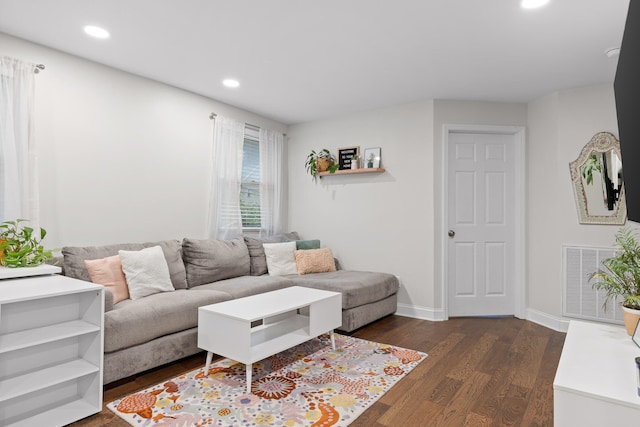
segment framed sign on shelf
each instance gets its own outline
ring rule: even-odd
[[[380,168],[381,152],[381,147],[376,147],[374,148],[366,148],[364,152],[364,156],[363,160],[365,168]]]
[[[355,146],[351,147],[338,148],[338,158],[339,170],[351,169],[351,163],[353,158],[359,156],[359,146]]]

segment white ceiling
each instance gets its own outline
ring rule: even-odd
[[[315,120],[348,113],[427,99],[452,99],[526,102],[557,90],[613,81],[617,62],[604,56],[605,50],[620,45],[629,0],[555,0],[537,11],[520,8],[518,0],[133,0],[0,0],[0,32],[2,32],[181,88],[290,124]],[[106,42],[87,37],[81,29],[88,24],[100,25],[112,33]],[[237,90],[222,87],[221,79],[235,76],[242,84]]]

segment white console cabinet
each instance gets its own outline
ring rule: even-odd
[[[636,367],[634,359],[640,355],[640,348],[634,344],[623,326],[571,321],[554,381],[554,426],[559,427],[568,427],[637,426],[640,422],[640,397],[637,392]]]
[[[99,412],[102,407],[103,328],[104,298],[102,286],[58,275],[43,276],[0,280],[0,426],[62,426]]]

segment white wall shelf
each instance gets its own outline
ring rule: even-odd
[[[352,169],[338,170],[333,173],[327,172],[322,172],[318,173],[318,176],[321,177],[341,175],[353,175],[358,174],[377,173],[381,173],[385,172],[385,168],[360,168],[356,169]]]
[[[102,407],[103,329],[104,304],[103,287],[86,282],[58,275],[41,276],[0,280],[0,425],[35,425],[62,426],[99,412]]]

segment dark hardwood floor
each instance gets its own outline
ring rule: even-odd
[[[354,422],[352,426],[380,427],[451,426],[553,426],[553,394],[552,385],[564,341],[565,335],[530,322],[513,318],[457,318],[442,322],[432,322],[398,316],[390,316],[352,333],[356,337],[427,352],[429,357],[419,365]],[[205,362],[203,353],[121,383],[107,386],[104,395],[105,403],[202,366]],[[73,424],[71,426],[128,426],[125,422],[104,407],[102,412]]]

